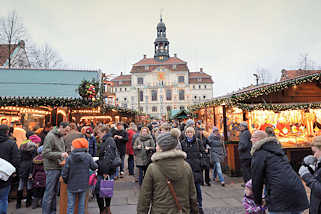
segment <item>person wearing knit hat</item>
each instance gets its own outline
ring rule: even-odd
[[[38,136],[34,134],[35,135],[31,135],[29,138],[29,140],[30,140],[38,146],[41,144],[41,138]]]
[[[244,184],[242,184],[243,188],[247,181],[251,179],[251,157],[252,159],[250,152],[252,147],[251,138],[251,134],[249,130],[248,129],[248,125],[246,121],[242,121],[244,122],[241,122],[239,127],[240,129],[239,142],[238,147],[240,162],[241,168]]]
[[[178,139],[180,135],[180,133],[179,129],[175,128],[174,128],[169,132],[163,133],[158,136],[157,141],[156,139],[157,144],[162,151],[167,151],[176,148],[176,147],[178,143]]]
[[[88,141],[83,138],[77,138],[72,141],[72,145],[71,147],[72,151],[67,159],[61,175],[64,181],[67,185],[68,203],[67,213],[74,213],[74,209],[75,205],[76,197],[78,197],[78,213],[85,213],[85,203],[86,193],[89,188],[89,170],[95,170],[99,167],[94,161],[91,155],[87,152],[88,146]]]
[[[72,150],[75,149],[88,149],[88,141],[84,138],[78,138],[72,141]]]
[[[188,121],[187,119],[186,126],[187,127],[194,126],[195,124],[194,120],[190,119]]]
[[[182,213],[198,213],[198,205],[192,170],[188,163],[183,160],[187,157],[185,152],[175,149],[178,142],[178,138],[180,133],[179,130],[174,128],[169,132],[160,134],[157,139],[157,146],[156,148],[157,152],[153,154],[151,163],[148,168],[141,187],[136,213],[149,213],[153,214],[164,213],[164,207],[167,213],[179,213],[178,209],[173,200],[172,194],[168,185],[172,185],[183,211]]]
[[[252,180],[249,180],[245,185],[244,196],[242,202],[244,208],[246,212],[246,214],[265,214],[265,209],[267,209],[263,206],[260,206],[256,205],[253,199],[252,182]]]

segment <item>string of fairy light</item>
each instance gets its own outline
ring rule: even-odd
[[[320,82],[320,76],[321,74],[317,73],[318,74],[314,74],[301,77],[276,83],[267,85],[261,87],[246,91],[232,94],[223,98],[218,98],[202,103],[195,105],[190,106],[189,109],[192,112],[205,108],[222,105],[231,106],[235,106],[243,110],[251,111],[254,110],[269,110],[276,111],[291,110],[306,109],[321,108],[321,103],[314,103],[292,104],[270,104],[266,103],[256,104],[245,104],[241,102],[262,96],[267,95],[281,91],[291,87],[296,87],[301,84],[306,83],[310,83],[316,81]]]

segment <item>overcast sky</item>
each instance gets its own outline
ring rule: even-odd
[[[281,69],[295,69],[301,54],[308,53],[310,58],[317,64],[321,64],[321,0],[223,0],[199,0],[195,1],[185,0],[131,0],[125,1],[91,0],[1,0],[0,15],[4,16],[14,9],[22,19],[30,37],[38,44],[47,43],[59,52],[66,64],[73,68],[100,69],[106,73],[120,74],[120,72],[129,73],[132,65],[142,58],[144,53],[149,57],[153,57],[154,48],[153,43],[156,36],[156,27],[158,23],[161,9],[163,9],[163,19],[167,28],[167,36],[170,42],[170,55],[177,53],[178,57],[188,62],[190,71],[197,71],[201,67],[214,78],[214,96],[222,95],[256,82],[253,76],[259,66],[271,72],[272,80],[280,79]]]

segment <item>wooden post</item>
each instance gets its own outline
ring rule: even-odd
[[[215,106],[213,106],[213,114],[214,126],[216,126],[216,117],[215,110]]]
[[[223,125],[224,137],[224,141],[227,142],[228,140],[227,124],[226,110],[226,106],[224,105],[222,105],[223,111]]]
[[[60,184],[60,193],[59,210],[59,214],[67,214],[68,200],[67,188],[67,184],[65,184],[61,176],[59,180]],[[88,201],[89,195],[87,190],[85,201],[85,214],[88,214]],[[76,197],[76,200],[74,206],[74,214],[78,214],[78,197]]]

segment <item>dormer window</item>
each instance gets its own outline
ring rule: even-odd
[[[177,64],[175,64],[171,67],[175,70],[177,66],[175,65]]]
[[[145,65],[145,70],[148,71],[149,70],[149,66],[147,65]]]
[[[197,80],[198,82],[202,82],[202,78],[198,78]]]

